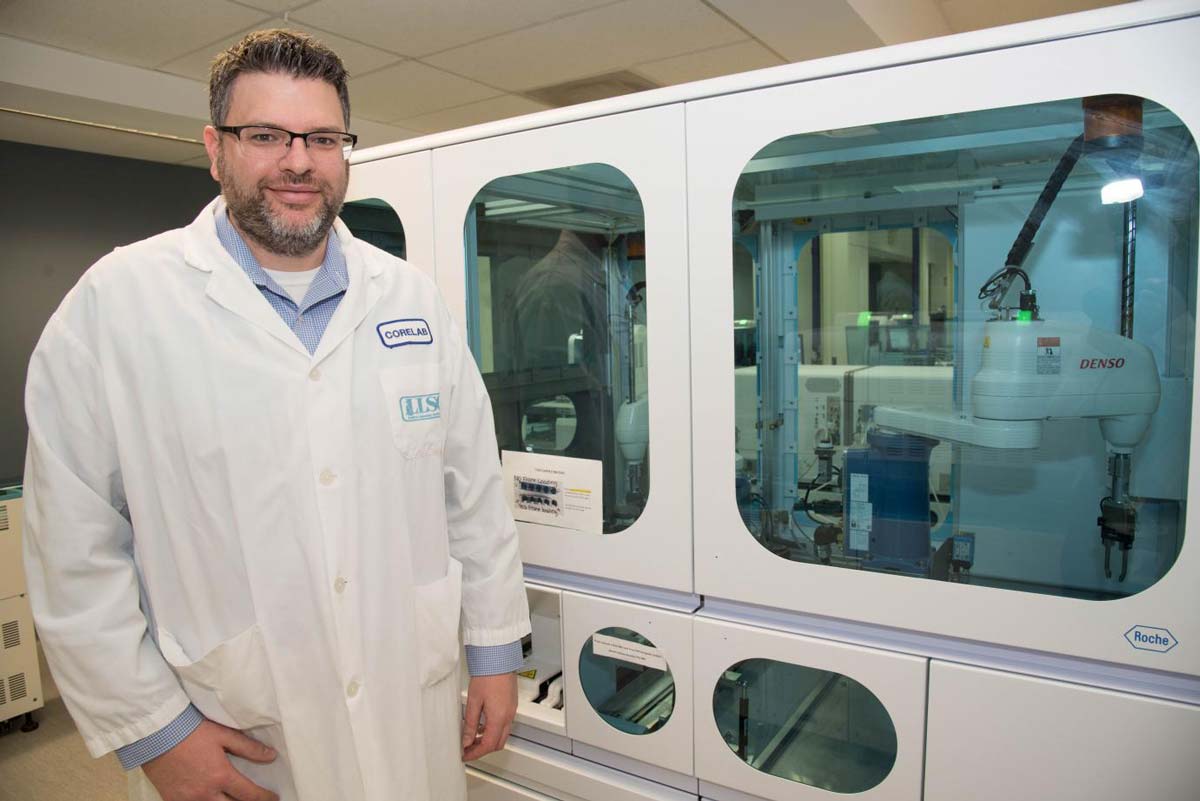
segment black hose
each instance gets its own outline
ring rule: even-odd
[[[1033,244],[1034,239],[1046,215],[1064,184],[1083,152],[1084,146],[1084,138],[1082,134],[1075,138],[1063,155],[1028,216],[1010,250],[1005,262],[1006,267],[1021,268]]]

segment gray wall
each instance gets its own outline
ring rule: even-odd
[[[0,480],[19,477],[23,471],[26,431],[23,404],[23,389],[29,357],[48,318],[89,265],[114,248],[190,222],[219,189],[205,170],[35,146],[0,140],[0,317]]]

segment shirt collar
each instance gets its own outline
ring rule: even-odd
[[[226,203],[221,198],[214,209],[217,236],[223,247],[257,287],[266,289],[285,298],[290,298],[287,292],[280,287],[260,265],[241,235],[229,220]],[[337,233],[331,227],[327,241],[325,256],[306,299],[315,302],[347,290],[349,283],[347,264]],[[317,293],[322,297],[311,297]]]

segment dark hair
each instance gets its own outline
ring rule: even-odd
[[[273,29],[252,32],[215,58],[211,68],[209,86],[210,115],[214,125],[224,125],[229,108],[232,87],[236,78],[242,73],[280,73],[299,78],[310,78],[324,81],[335,87],[341,104],[345,125],[349,128],[350,108],[347,84],[348,73],[338,55],[314,38],[303,33],[282,29]]]

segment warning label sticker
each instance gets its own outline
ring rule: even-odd
[[[1062,373],[1062,358],[1060,337],[1037,337],[1037,375],[1057,375]]]

